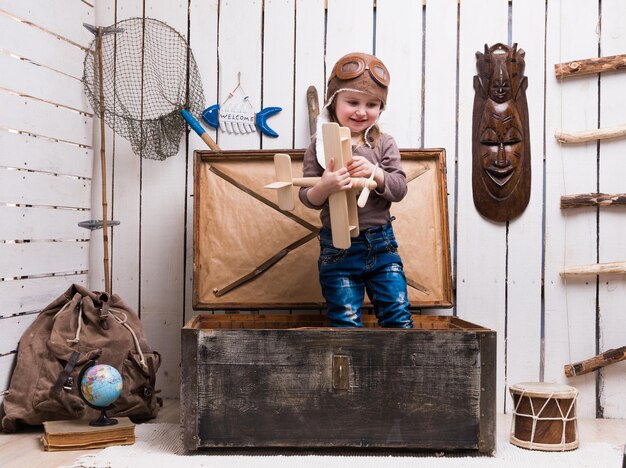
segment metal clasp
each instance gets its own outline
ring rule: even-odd
[[[333,355],[333,365],[332,372],[333,376],[332,378],[333,382],[332,383],[333,389],[340,390],[349,390],[349,357],[344,355]]]

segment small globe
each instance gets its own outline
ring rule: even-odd
[[[123,381],[122,377],[116,368],[105,364],[95,364],[83,372],[80,384],[80,390],[82,395],[86,402],[97,408],[103,409],[108,407],[120,396],[123,385]]]

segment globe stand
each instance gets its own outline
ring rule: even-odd
[[[104,426],[110,426],[118,424],[118,420],[113,418],[109,418],[106,413],[106,409],[101,409],[101,412],[98,418],[90,421],[89,424],[91,426],[95,426],[99,427]]]

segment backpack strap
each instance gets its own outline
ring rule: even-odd
[[[93,303],[99,311],[99,316],[100,326],[105,330],[109,330],[109,325],[107,320],[110,313],[109,307],[109,300],[110,298],[107,292],[102,292],[99,297],[97,303]]]
[[[63,370],[60,374],[52,388],[52,392],[56,393],[60,392],[65,385],[77,362],[80,355],[79,351],[74,351],[67,362]]]
[[[136,394],[145,399],[146,400],[150,400],[155,393],[159,393],[160,391],[155,389],[156,385],[156,372],[154,359],[151,355],[146,358],[147,376],[149,380],[147,384],[142,385],[135,389],[131,390],[130,394]],[[162,399],[159,397],[157,397],[157,404],[162,407]],[[159,353],[153,352],[157,355]],[[132,354],[131,357],[132,360]]]

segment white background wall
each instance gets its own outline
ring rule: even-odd
[[[556,81],[554,63],[626,52],[625,3],[618,0],[427,0],[189,0],[61,1],[44,3],[33,0],[0,0],[0,344],[0,395],[7,387],[19,337],[40,309],[76,281],[103,290],[102,232],[77,228],[78,221],[101,218],[99,123],[83,95],[81,80],[85,52],[93,37],[82,26],[83,22],[107,26],[123,19],[143,15],[164,21],[188,38],[201,72],[207,105],[224,102],[241,72],[242,84],[256,110],[275,105],[284,109],[268,121],[280,138],[209,132],[223,149],[304,148],[309,142],[305,92],[313,84],[322,96],[327,75],[338,57],[354,49],[376,53],[389,67],[392,79],[387,110],[380,121],[384,130],[394,135],[402,148],[445,147],[448,157],[447,174],[456,306],[436,313],[452,314],[498,331],[498,411],[511,411],[508,384],[538,380],[566,383],[579,389],[578,413],[582,417],[626,418],[626,361],[568,380],[562,366],[623,345],[626,328],[622,307],[626,297],[623,276],[604,276],[564,281],[559,275],[562,266],[626,260],[626,245],[621,241],[625,213],[623,208],[586,208],[563,212],[559,207],[560,195],[592,192],[625,193],[626,140],[562,146],[553,137],[555,130],[585,130],[624,124],[626,74],[616,72]],[[193,150],[207,148],[194,133],[181,141],[179,154],[164,161],[143,160],[131,152],[130,144],[106,126],[110,218],[122,222],[110,234],[113,290],[140,313],[149,341],[165,358],[158,378],[165,397],[178,395],[181,326],[196,313],[191,307],[192,265]],[[481,217],[474,208],[471,189],[471,124],[476,52],[497,42],[516,43],[525,50],[532,151],[532,195],[524,215],[508,223],[495,223]]]

